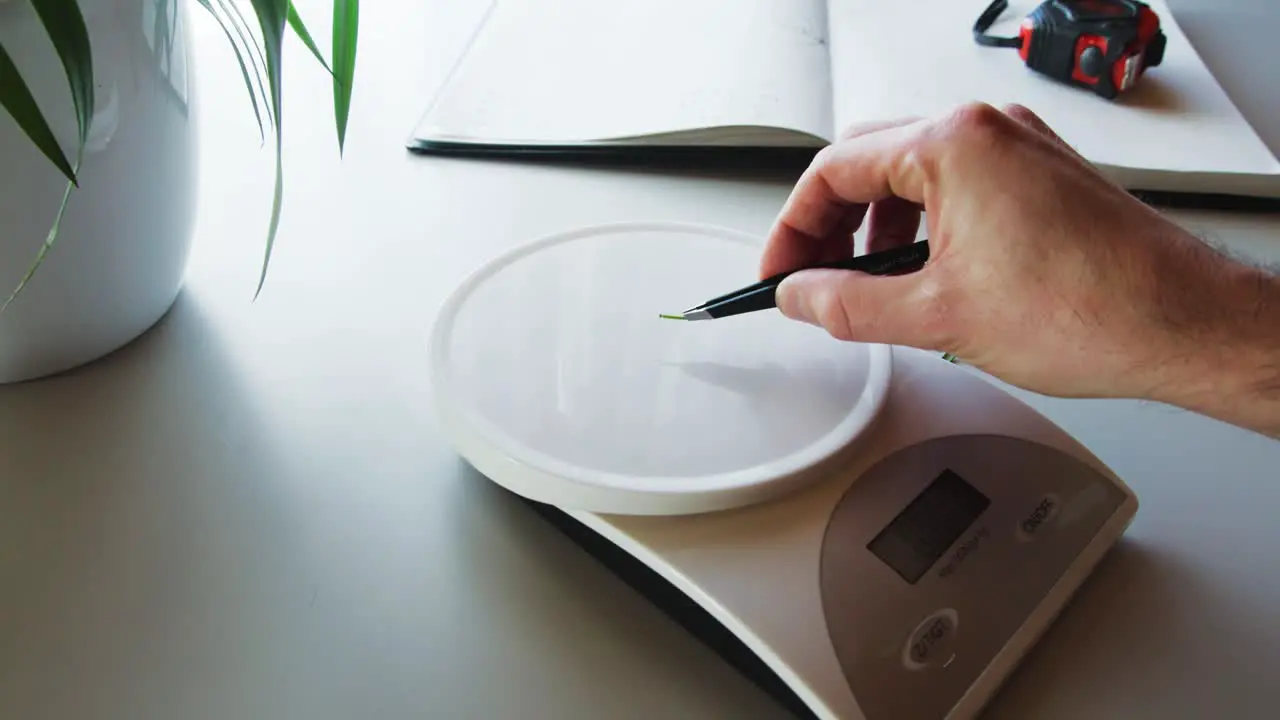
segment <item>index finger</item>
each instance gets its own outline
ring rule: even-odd
[[[894,196],[921,204],[924,200],[924,174],[918,147],[924,125],[923,121],[912,120],[845,139],[822,149],[800,178],[783,207],[766,241],[760,271],[762,277],[795,269],[803,258],[823,254],[819,248],[834,242],[847,242],[847,238],[836,237],[848,227],[841,227],[850,209]]]

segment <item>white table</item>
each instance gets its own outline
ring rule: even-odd
[[[0,389],[0,717],[42,720],[437,718],[782,718],[777,705],[520,504],[465,467],[441,437],[430,410],[424,368],[425,335],[440,301],[465,272],[494,253],[543,233],[595,222],[633,219],[701,221],[763,233],[790,188],[786,180],[666,177],[658,173],[586,171],[425,159],[405,153],[402,142],[478,16],[481,2],[363,2],[363,40],[348,153],[336,159],[327,80],[295,41],[287,58],[287,205],[271,276],[262,298],[251,303],[269,205],[271,153],[260,148],[239,75],[217,28],[200,11],[194,12],[204,153],[201,215],[188,288],[167,320],[145,338],[107,360],[58,378]],[[1131,531],[994,704],[990,717],[1271,717],[1279,644],[1280,444],[1154,404],[1053,400],[1021,394],[1090,446],[1136,488],[1144,504]],[[1280,149],[1280,93],[1266,76],[1280,11],[1262,0],[1225,2],[1178,0],[1185,28],[1273,148]],[[1280,220],[1184,214],[1179,218],[1243,252],[1280,261]],[[323,1],[301,4],[317,38],[329,37]]]

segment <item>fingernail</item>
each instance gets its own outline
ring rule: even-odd
[[[802,291],[802,278],[799,277],[800,273],[796,273],[784,280],[779,286],[776,292],[776,303],[781,313],[786,317],[811,324],[816,324],[816,319],[808,299],[808,294]]]

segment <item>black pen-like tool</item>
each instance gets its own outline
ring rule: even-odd
[[[775,275],[754,284],[715,298],[676,315],[664,314],[659,317],[682,320],[708,320],[776,308],[776,288],[789,275],[806,269],[833,269],[852,270],[875,275],[891,275],[916,271],[923,267],[929,258],[928,240],[922,240],[908,245],[828,263],[800,268]]]

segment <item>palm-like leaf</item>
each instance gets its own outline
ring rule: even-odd
[[[250,84],[249,90],[252,96],[261,98],[266,103],[265,81],[262,74],[266,64],[260,45],[256,41],[256,36],[252,34],[252,29],[242,13],[236,0],[216,0],[222,13],[226,15],[238,38],[247,47],[256,84]]]
[[[257,37],[238,7],[237,0],[196,0],[220,25],[235,54],[263,139],[268,125],[273,129],[276,155],[274,193],[264,255],[255,298],[264,285],[280,220],[283,194],[282,140],[282,51],[286,27],[290,27],[332,77],[335,121],[340,154],[344,148],[352,94],[358,30],[358,0],[334,0],[333,58],[327,62],[290,0],[249,0],[257,20]],[[94,109],[94,86],[90,37],[76,0],[30,0],[64,68],[77,120],[78,141],[74,163],[68,160],[9,54],[0,45],[0,104],[41,152],[69,179],[55,219],[36,257],[16,289],[0,308],[2,313],[32,277],[55,240],[72,190],[76,183]]]
[[[264,257],[255,297],[261,292],[269,265],[280,220],[283,191],[282,146],[282,47],[290,0],[252,0],[252,4],[259,21],[267,67],[267,77],[270,94],[270,106],[274,115],[276,172],[272,208]]]
[[[332,71],[310,34],[292,2],[290,2],[288,13],[288,24],[325,69],[332,74]]]
[[[76,180],[76,172],[71,165],[39,108],[33,96],[7,51],[0,44],[0,102],[14,119],[18,125],[37,147],[73,184]]]
[[[40,18],[64,68],[73,102],[78,128],[77,170],[89,132],[92,115],[94,111],[94,85],[91,50],[88,30],[76,0],[30,0]]]
[[[359,0],[334,0],[333,35],[333,72],[335,116],[340,154],[344,148],[352,93],[358,31]]]
[[[0,312],[4,312],[30,281],[54,244],[72,189],[76,184],[94,110],[94,86],[91,49],[88,30],[76,0],[30,0],[62,64],[68,83],[77,122],[77,146],[74,163],[68,163],[52,134],[29,89],[21,78],[7,52],[0,48],[4,67],[0,69],[0,103],[7,108],[17,108],[19,125],[46,155],[57,157],[54,162],[69,178],[52,225],[32,262],[17,285],[0,306]],[[50,151],[57,148],[56,156]]]
[[[258,92],[251,77],[240,45],[237,41],[237,37],[243,44],[248,44],[243,34],[235,25],[234,21],[230,19],[224,19],[213,7],[210,0],[196,0],[219,24],[234,52],[247,88],[256,119],[258,123],[261,139],[265,140],[265,127],[258,101]],[[233,36],[233,31],[237,32],[237,36]]]

